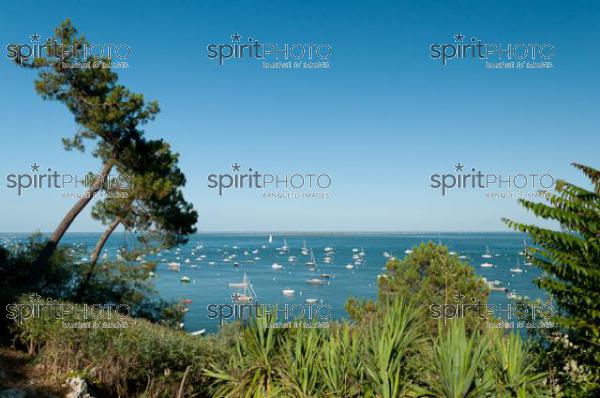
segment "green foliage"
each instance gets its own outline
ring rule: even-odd
[[[200,338],[139,319],[127,319],[128,328],[63,328],[63,322],[74,322],[76,318],[57,320],[47,316],[40,319],[31,318],[23,322],[19,329],[19,339],[38,352],[37,361],[41,369],[58,384],[62,384],[67,376],[74,373],[84,376],[107,396],[175,397],[181,385],[184,373],[189,368],[183,387],[183,396],[209,396],[209,384],[202,370],[210,364],[218,364],[229,355],[232,331],[224,331],[222,334]],[[109,320],[105,317],[98,321]]]
[[[554,194],[549,193],[545,198],[546,203],[521,200],[521,205],[539,217],[557,222],[562,230],[554,230],[504,219],[507,225],[519,231],[529,234],[535,245],[527,250],[533,264],[544,271],[544,275],[536,281],[537,285],[550,293],[559,310],[555,318],[558,328],[553,332],[539,334],[544,341],[540,345],[540,349],[552,352],[552,360],[560,362],[549,362],[548,367],[562,379],[561,384],[567,385],[566,395],[581,397],[600,395],[600,171],[584,165],[573,164],[591,180],[592,191],[561,180],[557,181]],[[557,344],[557,336],[567,335],[570,345]],[[578,369],[575,373],[564,369]]]
[[[127,176],[129,180],[126,186],[113,185],[104,189],[107,195],[105,199],[97,202],[92,211],[92,216],[107,225],[117,219],[128,231],[134,231],[142,243],[148,244],[159,243],[165,246],[170,246],[186,243],[188,235],[196,231],[197,213],[191,204],[185,201],[181,189],[186,183],[185,177],[177,165],[178,155],[171,152],[169,145],[161,140],[145,140],[138,143],[135,154],[138,159],[131,159],[129,163],[136,167],[116,166],[121,176]]]
[[[277,311],[252,318],[248,327],[244,328],[241,338],[237,341],[235,353],[230,356],[229,361],[225,367],[221,367],[213,365],[205,370],[205,374],[214,380],[214,385],[216,386],[215,397],[278,397],[283,391],[282,386],[274,383],[282,359],[276,355],[276,350],[281,349],[279,336],[282,331],[269,327],[269,323],[275,322]]]
[[[379,305],[396,297],[401,296],[411,297],[413,301],[423,307],[428,307],[434,304],[455,304],[457,296],[461,295],[470,302],[486,303],[489,292],[484,282],[476,276],[472,267],[455,256],[449,254],[447,247],[429,242],[414,248],[411,254],[402,259],[389,260],[387,264],[387,276],[379,278]],[[376,305],[371,302],[360,303],[355,300],[350,300],[346,307],[352,319],[359,320],[368,319],[373,316]],[[469,328],[479,327],[482,321],[474,314],[468,313],[467,318]],[[437,321],[425,318],[432,333],[437,332]]]
[[[493,376],[490,371],[485,365],[485,359],[488,354],[489,336],[473,332],[469,338],[467,335],[464,320],[453,320],[446,330],[440,329],[439,336],[434,340],[433,349],[433,358],[425,377],[425,389],[418,395],[432,397],[455,398],[476,398],[490,395],[494,389],[494,383]]]
[[[80,249],[63,246],[56,250],[43,270],[43,277],[35,284],[30,284],[28,278],[35,260],[46,243],[40,234],[31,236],[27,241],[17,243],[9,249],[0,247],[0,303],[4,309],[9,303],[15,303],[20,295],[34,293],[50,298],[74,302],[128,304],[134,316],[173,326],[179,323],[183,314],[177,305],[160,299],[149,275],[152,269],[151,264],[136,265],[125,262],[110,262],[104,263],[100,272],[94,273],[84,296],[78,296],[80,285],[89,271],[90,264],[76,264],[73,257],[83,255]],[[6,318],[1,316],[2,321],[0,334],[6,338]]]
[[[505,396],[522,398],[529,397],[541,397],[548,393],[545,381],[548,375],[543,372],[538,372],[536,368],[536,360],[534,354],[530,348],[518,335],[514,333],[504,336],[500,333],[493,334],[493,350],[490,363],[494,370],[499,382],[498,387],[499,393],[504,394]]]
[[[418,313],[414,306],[408,304],[404,299],[400,298],[389,303],[382,322],[371,322],[366,333],[367,347],[367,357],[364,365],[367,373],[379,396],[383,398],[391,398],[406,395],[416,375],[415,371],[418,367],[416,361],[417,347],[421,338],[422,330],[421,325],[418,320]]]
[[[341,325],[333,325],[329,334],[324,340],[321,349],[320,362],[319,366],[321,370],[321,380],[323,380],[323,395],[329,397],[357,397],[366,376],[362,358],[363,350],[363,345],[359,329],[352,328],[349,324],[345,323]]]
[[[35,83],[36,91],[45,99],[58,101],[64,104],[74,116],[76,123],[82,127],[72,139],[62,139],[66,149],[85,150],[84,140],[98,141],[94,154],[105,161],[133,154],[137,143],[143,134],[139,126],[151,121],[159,111],[158,103],[154,102],[146,104],[142,95],[133,93],[122,85],[118,84],[118,76],[110,67],[110,59],[90,56],[86,59],[80,59],[81,51],[66,51],[61,53],[61,48],[74,48],[79,49],[85,44],[89,44],[83,35],[79,34],[68,18],[55,29],[53,40],[48,46],[47,56],[31,59],[15,59],[18,65],[39,70],[39,76]],[[71,68],[65,65],[90,61],[91,68]]]

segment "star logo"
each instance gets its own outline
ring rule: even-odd
[[[35,33],[31,35],[30,34],[31,42],[38,42],[41,36],[39,34]]]
[[[463,294],[459,292],[460,293],[455,294],[454,297],[454,301],[458,303],[462,303],[465,297]]]
[[[462,33],[458,33],[454,35],[455,41],[455,42],[459,43],[457,42],[463,42],[463,41],[465,37]]]
[[[242,36],[238,33],[236,33],[231,35],[231,38],[233,42],[239,42],[241,37]]]
[[[232,166],[233,171],[235,171],[239,172],[240,170],[240,166],[237,162],[233,165]]]
[[[34,163],[34,164],[30,166],[33,172],[37,172],[39,169],[40,165],[39,165],[36,163]]]
[[[460,162],[458,163],[454,166],[456,171],[458,172],[458,171],[462,172],[464,167],[464,164],[463,166]]]

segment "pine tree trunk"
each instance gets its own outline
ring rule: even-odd
[[[92,251],[90,266],[89,270],[81,284],[76,298],[78,302],[83,297],[92,277],[100,254],[105,244],[109,238],[121,221],[121,219],[117,217],[107,228],[99,239],[93,252]]]
[[[121,220],[118,216],[108,227],[104,232],[98,241],[96,246],[90,258],[92,267],[96,265],[98,258],[106,242],[112,233],[120,223]]]
[[[79,214],[91,200],[96,193],[101,189],[104,182],[108,176],[113,166],[113,161],[108,161],[103,167],[100,173],[96,178],[93,183],[88,189],[83,197],[77,201],[77,202],[65,216],[53,233],[33,264],[29,275],[28,282],[31,283],[38,281],[49,259],[54,252],[60,241],[72,223]]]

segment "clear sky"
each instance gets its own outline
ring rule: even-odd
[[[145,130],[150,138],[164,137],[180,155],[180,165],[189,180],[184,192],[199,212],[199,231],[505,231],[501,216],[532,220],[513,199],[487,199],[481,190],[456,190],[445,195],[430,187],[430,175],[452,173],[456,162],[492,174],[545,173],[583,184],[585,180],[569,165],[572,160],[600,168],[600,106],[599,73],[600,3],[589,1],[454,1],[343,2],[319,1],[276,2],[258,1],[116,1],[4,2],[0,20],[3,57],[0,63],[1,100],[0,232],[51,231],[74,202],[54,190],[30,190],[19,196],[7,187],[6,175],[30,172],[32,162],[61,172],[80,173],[101,168],[90,153],[64,152],[60,141],[78,130],[71,115],[62,104],[42,100],[33,90],[35,72],[17,68],[5,57],[7,43],[30,43],[30,34],[39,33],[43,39],[67,16],[91,43],[125,43],[130,47],[129,68],[119,71],[122,84],[160,103],[161,113]],[[478,60],[455,60],[445,66],[429,57],[431,43],[454,43],[457,32],[491,43],[551,43],[554,47],[553,70],[491,70]],[[329,70],[268,70],[252,59],[230,60],[220,67],[206,56],[209,43],[231,44],[232,33],[270,43],[327,43],[332,47]],[[227,192],[222,197],[207,186],[207,175],[232,172],[231,165],[237,163],[266,173],[323,172],[331,176],[330,199],[264,199],[257,190]],[[100,231],[104,227],[90,218],[88,207],[72,226],[71,231]]]

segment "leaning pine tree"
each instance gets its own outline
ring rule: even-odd
[[[125,163],[129,153],[135,153],[144,133],[142,126],[152,120],[159,111],[158,103],[152,102],[146,103],[142,94],[134,93],[118,82],[118,75],[112,70],[112,62],[110,58],[99,58],[85,53],[82,48],[90,44],[83,36],[79,34],[68,18],[55,29],[54,37],[47,40],[44,51],[37,57],[19,57],[15,59],[17,65],[39,71],[35,86],[36,90],[43,99],[57,101],[65,105],[72,114],[78,127],[77,133],[71,138],[63,138],[64,149],[85,151],[87,141],[96,144],[92,154],[102,161],[103,166],[100,172],[86,192],[63,217],[32,265],[29,276],[29,284],[36,282],[41,278],[46,265],[64,235],[72,223],[102,187],[113,167]],[[90,64],[90,68],[71,68],[64,65],[72,65],[77,63]]]
[[[556,323],[573,344],[585,348],[585,354],[578,357],[588,369],[587,383],[592,385],[585,388],[591,396],[600,391],[598,384],[600,377],[600,171],[588,166],[573,163],[573,166],[582,171],[591,181],[593,188],[589,190],[561,180],[556,181],[556,193],[546,195],[546,203],[520,200],[521,205],[539,217],[556,221],[560,224],[561,230],[553,230],[515,222],[507,219],[502,219],[509,227],[528,234],[536,245],[527,250],[534,265],[545,271],[542,277],[536,280],[537,285],[550,293],[559,311],[555,318]]]

